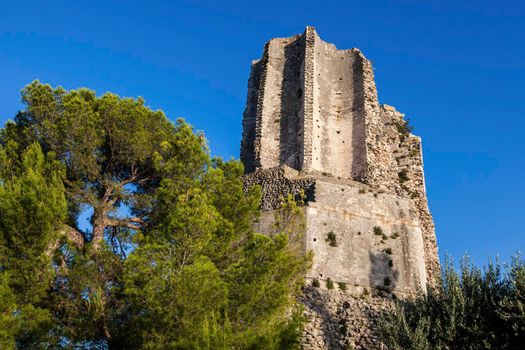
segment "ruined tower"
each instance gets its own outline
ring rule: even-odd
[[[306,221],[305,248],[314,252],[313,267],[306,278],[345,283],[351,295],[380,292],[403,296],[436,281],[440,270],[433,222],[426,199],[420,136],[412,135],[403,115],[390,106],[379,104],[371,62],[357,49],[341,50],[320,39],[313,27],[307,27],[304,33],[293,37],[272,39],[265,45],[262,59],[253,62],[248,85],[247,103],[243,118],[243,134],[241,146],[241,159],[245,166],[244,186],[262,185],[263,194],[263,214],[258,229],[264,232],[272,220],[272,211],[279,206],[279,198],[289,193],[306,193],[307,199],[304,211]],[[324,293],[321,287],[317,293]]]

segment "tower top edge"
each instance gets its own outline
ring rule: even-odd
[[[296,34],[291,36],[285,37],[276,37],[272,38],[265,43],[265,50],[269,47],[273,45],[281,46],[286,45],[297,40],[306,38],[307,37],[312,38],[313,35],[315,41],[331,47],[336,51],[342,53],[354,54],[358,56],[367,61],[369,61],[362,51],[359,48],[355,47],[343,49],[338,48],[335,44],[324,40],[320,37],[316,29],[316,27],[307,25],[304,32]],[[258,60],[253,60],[252,63],[257,63],[260,59]]]

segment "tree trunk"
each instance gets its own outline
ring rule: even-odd
[[[93,220],[93,227],[92,231],[93,237],[92,235],[93,248],[96,252],[99,250],[103,240],[104,240],[104,234],[106,226],[106,220],[107,212],[99,209],[95,209]]]

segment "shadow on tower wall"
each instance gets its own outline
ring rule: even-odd
[[[304,119],[302,110],[303,104],[304,85],[303,82],[304,78],[302,73],[304,65],[304,39],[302,35],[284,47],[284,57],[283,78],[281,90],[280,121],[280,164],[284,164],[297,170],[300,170],[303,147]]]
[[[380,292],[390,292],[396,289],[399,278],[399,270],[393,266],[393,261],[391,255],[387,254],[386,250],[378,253],[369,252],[369,258],[371,266],[368,277],[370,286]]]

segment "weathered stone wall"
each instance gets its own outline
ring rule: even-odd
[[[284,45],[282,84],[280,106],[280,120],[275,122],[280,128],[279,142],[280,156],[280,164],[286,165],[295,169],[301,168],[304,137],[303,106],[304,82],[304,72],[303,68],[304,62],[304,38],[302,36]]]
[[[280,207],[282,198],[286,197],[288,194],[292,194],[295,198],[299,198],[303,196],[306,201],[314,201],[314,191],[315,181],[313,177],[307,176],[302,176],[297,170],[284,166],[270,169],[261,170],[245,175],[243,181],[245,190],[253,186],[258,185],[262,187],[262,200],[261,207],[263,211],[269,211],[274,210]]]
[[[305,194],[304,213],[306,222],[305,249],[314,253],[313,266],[306,277],[322,280],[330,279],[336,282],[341,282],[371,290],[376,289],[390,292],[402,296],[419,288],[424,289],[427,283],[422,233],[417,216],[409,214],[413,209],[413,203],[411,199],[375,190],[368,186],[357,182],[330,177],[303,174],[287,167],[279,167],[255,172],[245,176],[244,183],[246,189],[255,185],[260,185],[263,191],[262,206],[264,213],[260,225],[256,228],[262,233],[267,233],[266,229],[270,227],[273,216],[272,211],[279,207],[281,198],[289,194],[295,195],[298,200],[301,194]],[[331,245],[327,237],[331,231],[336,237],[336,246]]]
[[[313,155],[312,151],[313,135],[314,91],[315,69],[314,61],[315,57],[315,51],[314,51],[316,35],[314,28],[310,27],[307,27],[304,34],[305,40],[305,50],[304,73],[304,95],[303,104],[304,132],[303,157],[300,170],[310,171],[312,167],[312,159]]]
[[[393,307],[393,302],[390,296],[373,294],[364,290],[357,293],[348,286],[349,290],[343,292],[336,283],[333,290],[328,290],[323,282],[317,289],[309,285],[305,288],[302,302],[305,306],[305,315],[309,320],[305,328],[301,343],[303,349],[308,350],[326,349],[333,350],[386,350],[377,333],[377,322],[382,312]]]
[[[266,44],[262,59],[253,63],[248,86],[248,94],[246,107],[243,118],[243,138],[241,144],[241,159],[245,164],[246,172],[251,172],[259,168],[270,168],[281,165],[286,165],[300,170],[303,161],[304,137],[304,113],[303,109],[304,87],[304,67],[305,41],[304,36],[297,35],[293,37],[273,39]]]
[[[383,105],[379,107],[378,117],[370,118],[367,128],[367,154],[369,161],[369,168],[365,181],[373,187],[405,197],[412,199],[411,209],[409,215],[417,219],[421,228],[424,244],[425,262],[429,282],[434,283],[439,279],[440,271],[434,225],[428,206],[424,177],[422,153],[421,138],[410,133],[405,124],[404,114],[396,111],[394,107]]]
[[[314,54],[315,77],[314,82],[312,152],[312,169],[322,173],[326,173],[345,178],[353,178],[353,172],[358,173],[361,169],[355,169],[354,158],[354,153],[365,150],[360,146],[364,141],[364,117],[355,110],[354,99],[356,98],[354,85],[358,79],[354,79],[357,50],[338,50],[334,45],[324,42],[316,35]]]
[[[328,178],[318,178],[315,183],[314,201],[308,203],[306,210],[306,248],[314,253],[314,261],[308,277],[324,280],[328,278],[336,282],[341,282],[370,289],[378,289],[396,293],[401,296],[420,288],[424,289],[427,281],[426,276],[422,232],[417,219],[409,214],[412,204],[410,199],[387,193],[380,193],[358,183]],[[336,236],[336,247],[331,245],[327,235],[331,232]]]

